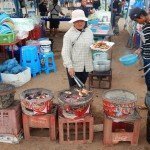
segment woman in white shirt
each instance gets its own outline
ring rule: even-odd
[[[76,84],[73,78],[74,75],[76,75],[85,85],[86,79],[87,81],[88,73],[92,71],[93,71],[92,56],[90,45],[92,45],[93,41],[93,34],[91,30],[87,27],[85,26],[88,19],[86,18],[83,10],[77,9],[72,12],[72,18],[69,22],[69,23],[73,23],[72,27],[68,30],[64,36],[63,42],[62,53],[63,63],[67,70],[67,73],[70,87],[75,86]]]

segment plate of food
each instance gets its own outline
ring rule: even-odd
[[[114,42],[102,41],[97,41],[97,42],[93,44],[90,46],[92,50],[106,51],[110,49],[115,43]]]

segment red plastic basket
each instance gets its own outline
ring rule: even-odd
[[[10,134],[15,135],[17,136],[21,130],[22,128],[22,119],[21,110],[21,106],[19,101],[14,101],[12,105],[9,108],[3,109],[0,110],[0,134]]]
[[[41,27],[42,26],[39,25],[35,26],[33,30],[29,32],[29,34],[28,39],[35,40],[39,39],[40,37],[41,39]]]

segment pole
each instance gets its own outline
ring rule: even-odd
[[[113,25],[113,14],[114,16],[113,11],[113,0],[111,0],[111,25]]]
[[[105,12],[107,9],[107,0],[105,0]]]
[[[21,16],[20,15],[19,7],[18,0],[14,0],[14,3],[16,8],[16,12],[17,16]]]

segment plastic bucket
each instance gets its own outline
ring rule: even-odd
[[[46,41],[42,40],[44,41],[40,41],[40,51],[43,53],[47,53],[51,51],[51,41],[45,40]]]

